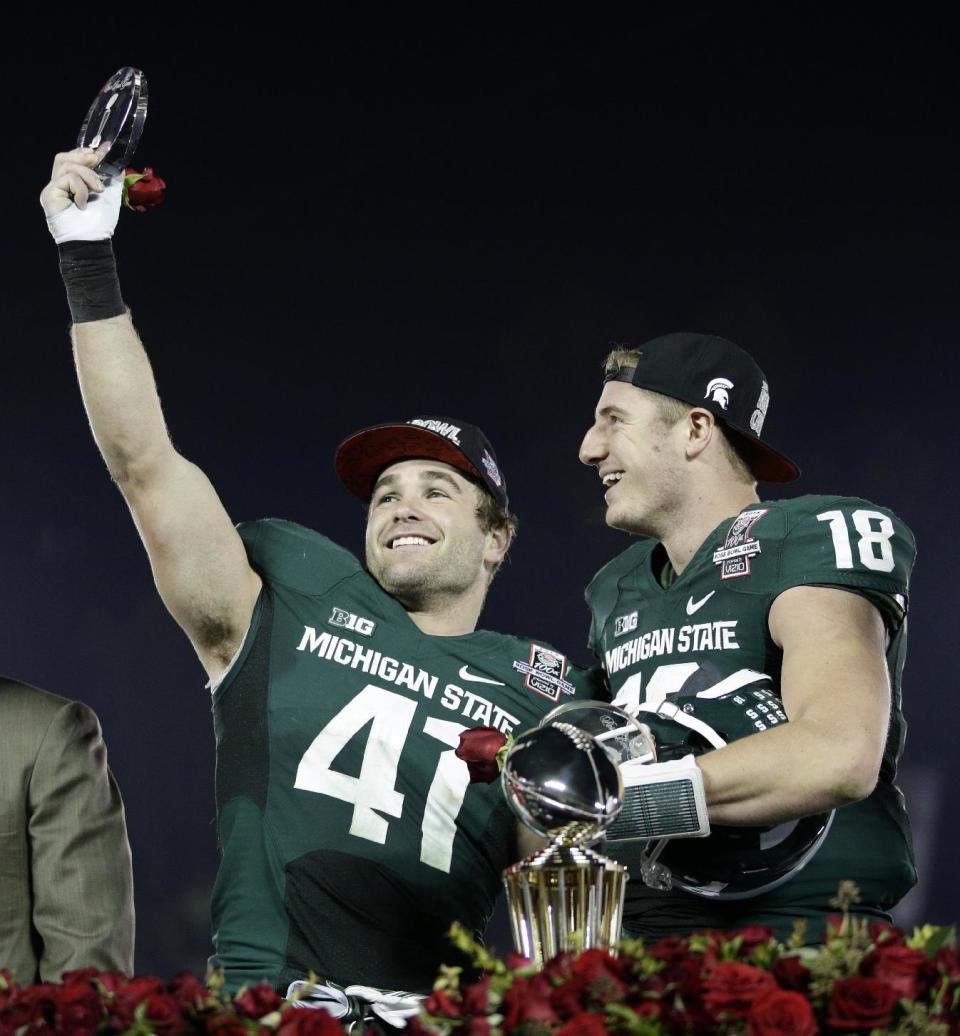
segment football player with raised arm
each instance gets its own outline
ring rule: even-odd
[[[41,200],[56,241],[73,320],[72,337],[80,386],[96,442],[141,534],[163,602],[190,639],[210,681],[218,755],[216,790],[221,864],[212,900],[216,963],[225,969],[229,988],[266,979],[282,992],[312,972],[329,981],[313,994],[337,1000],[336,985],[370,1002],[386,991],[430,991],[440,963],[456,961],[446,933],[454,919],[480,934],[491,912],[504,867],[518,857],[513,824],[498,784],[470,784],[467,766],[455,754],[462,733],[476,726],[496,727],[505,734],[533,726],[582,676],[546,645],[475,629],[488,586],[509,548],[516,525],[493,449],[480,430],[459,420],[431,417],[359,431],[339,446],[335,467],[349,490],[369,503],[365,564],[314,531],[273,519],[234,526],[206,475],[174,449],[166,430],[150,364],[120,293],[110,241],[120,206],[119,183],[103,184],[94,169],[102,153],[82,149],[58,155]]]
[[[677,333],[610,353],[594,421],[582,441],[580,459],[598,470],[605,496],[607,525],[644,537],[602,568],[586,591],[592,614],[591,647],[605,668],[614,700],[661,734],[661,759],[685,760],[691,787],[701,785],[711,837],[669,841],[658,862],[641,843],[623,842],[611,852],[632,865],[625,924],[628,931],[654,937],[754,923],[771,925],[781,939],[803,918],[807,940],[819,939],[841,880],[855,881],[861,898],[854,911],[880,920],[916,881],[908,820],[894,774],[905,736],[899,683],[905,654],[908,581],[916,550],[911,532],[890,510],[861,499],[830,495],[760,501],[756,482],[789,482],[800,474],[795,464],[760,439],[770,400],[768,382],[752,358],[733,343],[712,335]],[[663,863],[670,876],[643,870]]]

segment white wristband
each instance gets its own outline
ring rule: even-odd
[[[673,838],[706,837],[710,831],[702,772],[691,754],[680,759],[657,763],[642,763],[633,759],[619,765],[625,791],[623,809],[605,833],[606,841],[611,842]]]
[[[51,234],[58,245],[70,241],[95,241],[110,239],[117,225],[122,199],[122,177],[114,176],[104,191],[98,194],[91,191],[85,210],[81,210],[73,203],[67,208],[47,218],[47,224]]]

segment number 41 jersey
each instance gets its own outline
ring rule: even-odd
[[[470,784],[467,765],[454,755],[462,731],[481,725],[519,734],[593,678],[569,666],[564,656],[543,644],[485,631],[447,637],[425,635],[349,553],[316,533],[287,522],[269,520],[239,526],[252,566],[261,574],[265,585],[241,651],[212,697],[218,757],[216,786],[221,863],[212,900],[216,953],[211,962],[225,969],[229,988],[265,979],[281,989],[312,971],[324,979],[418,992],[430,991],[440,963],[462,963],[445,935],[454,919],[481,934],[501,885],[501,870],[514,861],[514,823],[498,782]]]
[[[888,630],[887,664],[893,693],[889,730],[877,787],[866,800],[838,810],[828,837],[808,864],[778,888],[752,898],[735,901],[710,899],[680,891],[660,892],[644,886],[637,870],[628,886],[625,922],[628,929],[650,937],[753,923],[770,924],[782,939],[790,935],[794,918],[807,918],[809,938],[817,939],[840,880],[851,879],[861,887],[863,913],[881,917],[916,881],[907,815],[894,779],[904,737],[900,682],[905,652],[908,579],[916,553],[912,533],[889,511],[859,499],[824,496],[807,496],[780,502],[760,502],[721,524],[704,542],[681,575],[665,590],[655,574],[664,549],[652,539],[636,543],[602,569],[587,588],[587,599],[592,611],[591,647],[605,668],[614,702],[628,708],[674,700],[681,706],[685,695],[717,696],[724,688],[749,687],[751,677],[769,676],[765,684],[779,695],[782,655],[770,638],[767,620],[772,603],[784,590],[801,585],[833,586],[868,597],[882,613]],[[776,724],[777,716],[761,706],[754,714],[757,732]],[[611,854],[629,863],[638,850],[634,842]]]

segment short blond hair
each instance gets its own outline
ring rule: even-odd
[[[748,440],[718,420],[717,427],[720,432],[724,454],[738,479],[752,482],[757,481],[752,469],[752,453]],[[667,427],[673,426],[689,414],[693,406],[683,401],[652,390],[640,388],[654,398],[658,419]],[[642,362],[642,350],[623,345],[617,345],[608,354],[603,363],[604,377],[636,369]]]

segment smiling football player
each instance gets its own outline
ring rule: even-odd
[[[167,433],[149,361],[121,296],[110,240],[119,208],[119,183],[105,184],[94,171],[102,153],[81,149],[58,156],[41,200],[56,240],[73,320],[72,335],[82,395],[97,443],[141,533],[162,599],[191,641],[210,680],[217,745],[217,807],[221,863],[212,900],[216,965],[224,968],[229,989],[266,979],[284,994],[293,985],[306,1003],[322,1004],[338,1017],[417,1011],[401,991],[429,992],[442,962],[462,963],[446,936],[454,919],[481,935],[499,891],[502,870],[518,857],[513,823],[498,783],[471,783],[467,764],[455,754],[462,734],[474,727],[493,727],[505,735],[531,726],[588,678],[547,645],[475,629],[487,591],[517,529],[495,453],[481,430],[457,419],[429,416],[361,431],[341,444],[334,463],[344,484],[367,504],[366,568],[351,554],[312,530],[274,519],[234,526],[206,475],[176,451]],[[309,989],[304,982],[312,972],[325,980]]]
[[[666,842],[658,862],[644,842],[611,842],[612,853],[632,865],[625,924],[629,932],[654,937],[749,924],[768,924],[784,940],[803,919],[807,941],[819,941],[840,880],[856,881],[861,898],[854,911],[881,920],[916,880],[906,808],[893,779],[905,736],[899,684],[906,644],[907,589],[915,552],[912,534],[891,511],[858,498],[808,495],[781,501],[759,501],[757,481],[789,482],[800,474],[795,464],[760,439],[771,398],[766,378],[750,356],[731,342],[711,335],[676,333],[609,354],[594,422],[582,441],[580,459],[598,468],[609,525],[645,537],[599,571],[586,592],[592,612],[591,646],[607,673],[614,701],[650,725],[660,745],[660,764],[685,773],[692,837]],[[636,810],[632,837],[655,835]],[[632,776],[639,788],[658,770],[636,768]]]

